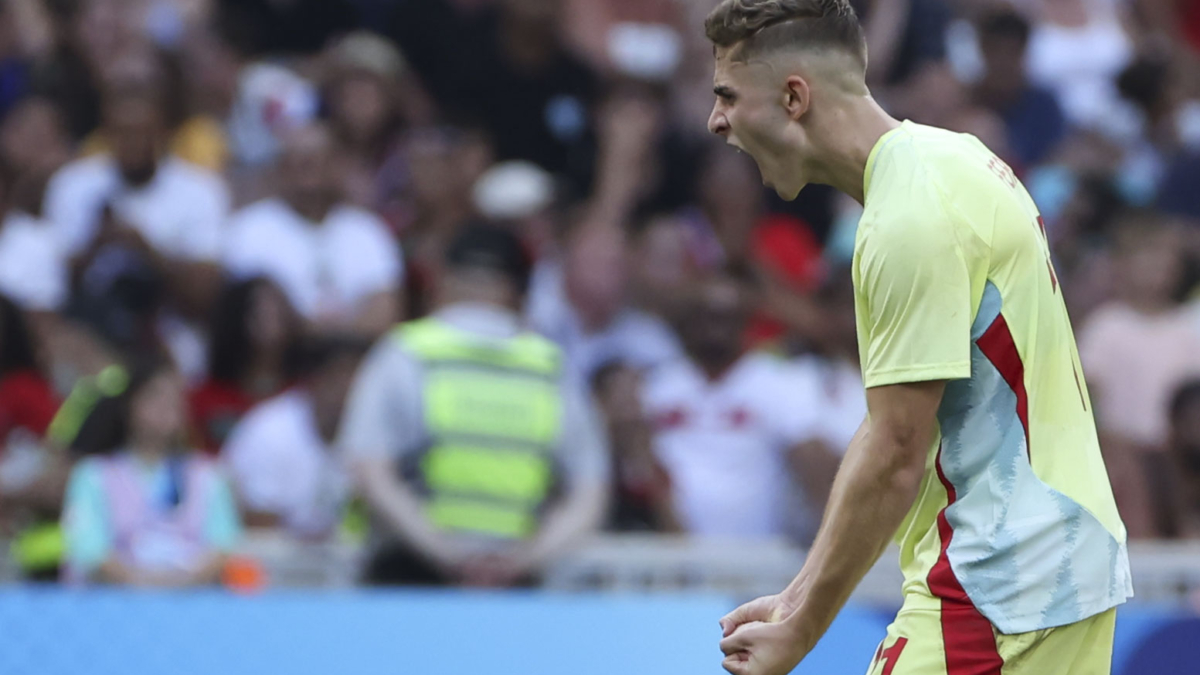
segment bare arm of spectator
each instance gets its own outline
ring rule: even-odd
[[[908,23],[908,16],[912,0],[871,0],[865,28],[866,39],[871,59],[871,66],[868,73],[868,85],[879,86],[883,84],[891,71]]]
[[[465,552],[451,540],[435,529],[425,515],[423,504],[413,491],[396,478],[394,462],[385,458],[360,459],[355,465],[355,473],[359,486],[368,505],[383,522],[391,534],[428,562],[449,576],[456,575],[459,567],[465,560]]]
[[[608,491],[608,452],[599,421],[589,398],[580,391],[568,386],[564,391],[564,424],[562,432],[561,464],[564,470],[565,493],[544,515],[537,535],[530,541],[516,544],[508,551],[487,553],[465,560],[458,572],[468,585],[502,587],[511,585],[540,571],[581,539],[598,528],[604,516]]]
[[[419,389],[420,366],[407,353],[384,338],[363,361],[349,394],[336,445],[350,458],[356,483],[371,511],[376,514],[390,535],[398,539],[445,573],[453,573],[465,556],[451,540],[435,529],[425,516],[423,506],[418,496],[400,480],[396,468],[399,451],[420,444],[421,413],[415,392]]]
[[[646,182],[646,167],[655,147],[654,138],[661,123],[662,111],[657,109],[654,102],[644,97],[624,95],[617,95],[602,106],[598,128],[599,146],[596,186],[590,217],[601,222],[623,222],[630,214],[638,198],[638,191]]]
[[[683,528],[673,503],[669,478],[654,452],[654,428],[650,413],[645,409],[641,394],[641,380],[636,370],[622,366],[595,385],[595,396],[606,425],[613,460],[615,497],[618,502],[625,500],[634,502],[650,520],[654,530],[662,532],[682,532]]]
[[[529,564],[535,568],[540,568],[599,527],[606,507],[609,488],[609,451],[595,410],[589,397],[582,392],[568,390],[564,396],[564,457],[566,493],[562,500],[548,511],[540,531],[526,552]]]

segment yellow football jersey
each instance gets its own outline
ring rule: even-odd
[[[866,387],[932,380],[948,380],[938,415],[940,434],[929,453],[921,494],[897,534],[905,578],[905,606],[939,608],[948,602],[972,605],[1003,634],[1021,633],[1075,623],[1116,606],[1132,595],[1124,527],[1118,514],[1102,458],[1074,339],[1036,206],[1009,167],[972,136],[906,122],[883,136],[869,155],[864,181],[865,209],[858,229],[853,266],[860,355]]]

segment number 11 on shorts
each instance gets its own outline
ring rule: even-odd
[[[880,644],[872,664],[871,672],[874,672],[874,666],[882,662],[883,668],[879,675],[891,675],[902,652],[908,642],[907,638],[899,637],[891,646],[886,649],[883,648],[883,643]]]

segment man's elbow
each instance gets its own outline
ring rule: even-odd
[[[872,429],[872,435],[876,435],[876,442],[881,450],[881,460],[886,463],[891,486],[897,491],[916,493],[924,477],[928,457],[934,438],[934,433],[930,430],[923,430],[911,425],[882,425]]]

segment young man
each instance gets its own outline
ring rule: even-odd
[[[847,0],[724,0],[705,23],[716,57],[715,90],[718,98],[709,128],[756,159],[765,183],[790,200],[809,182],[832,184],[864,204],[853,267],[861,360],[869,413],[846,453],[820,531],[800,574],[782,594],[753,600],[722,619],[724,667],[737,675],[783,675],[804,658],[894,535],[901,548],[905,602],[871,664],[871,675],[1099,675],[1109,673],[1115,608],[1132,595],[1123,526],[1114,504],[1066,311],[1035,205],[1009,169],[975,138],[893,119],[872,99],[864,83],[867,57],[862,29]]]

